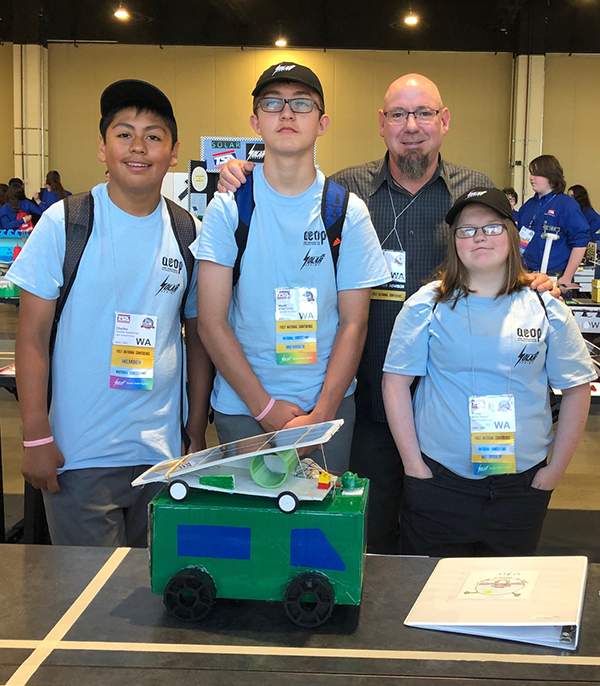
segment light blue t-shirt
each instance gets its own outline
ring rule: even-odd
[[[134,217],[122,211],[109,200],[106,183],[93,188],[94,208],[94,227],[79,266],[76,278],[60,319],[52,363],[52,399],[50,422],[55,441],[65,458],[65,469],[130,466],[153,463],[181,454],[180,419],[182,348],[179,310],[187,276],[164,199],[149,217]],[[59,201],[45,212],[7,276],[23,289],[45,300],[56,300],[62,283],[65,246],[64,203]],[[115,311],[158,316],[154,367],[154,387],[151,391],[109,389],[109,382]],[[195,273],[186,304],[185,318],[196,317],[196,277]]]
[[[240,278],[232,294],[229,322],[253,370],[271,397],[295,402],[307,412],[314,408],[321,392],[334,339],[339,325],[338,290],[361,289],[384,283],[390,278],[366,205],[354,195],[350,194],[337,265],[337,286],[329,244],[321,217],[322,194],[325,177],[318,170],[315,182],[301,195],[283,196],[268,185],[260,166],[254,169],[254,197],[256,205],[252,216],[247,246],[242,259]],[[276,365],[275,295],[276,288],[317,288],[317,363],[301,365]],[[234,235],[238,225],[237,205],[232,193],[217,193],[204,214],[202,233],[190,249],[198,258],[233,268],[238,252]],[[243,401],[217,372],[211,401],[214,408],[223,414],[251,414]],[[353,393],[354,382],[346,394]]]
[[[515,398],[516,424],[515,444],[517,472],[525,471],[545,459],[553,439],[548,384],[557,389],[565,389],[595,380],[596,373],[583,339],[567,306],[546,293],[542,294],[547,316],[535,292],[528,288],[514,294],[495,299],[470,296],[459,300],[453,311],[447,302],[434,307],[433,294],[438,281],[423,287],[407,301],[396,319],[384,366],[385,372],[421,377],[413,403],[418,441],[423,453],[463,477],[476,478],[471,467],[468,398],[472,395],[501,394],[512,393]]]

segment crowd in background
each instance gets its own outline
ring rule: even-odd
[[[17,229],[29,231],[34,227],[42,213],[55,203],[72,194],[65,190],[61,182],[60,174],[56,171],[49,171],[46,177],[45,187],[36,192],[31,198],[27,198],[22,179],[16,177],[9,180],[8,184],[0,183],[0,230],[13,230]]]

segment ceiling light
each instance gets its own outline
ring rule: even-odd
[[[418,16],[414,15],[411,11],[404,19],[404,23],[408,26],[415,26],[418,24],[419,20]]]
[[[287,40],[282,34],[282,23],[283,22],[279,21],[279,25],[278,36],[277,40],[275,42],[275,46],[278,47],[286,47],[287,45]]]
[[[120,2],[119,7],[115,10],[114,15],[117,18],[122,21],[130,19],[130,15],[126,8],[124,8],[122,2]]]

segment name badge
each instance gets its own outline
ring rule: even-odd
[[[520,240],[520,254],[523,255],[528,245],[534,236],[535,235],[535,231],[524,226],[519,230]]]
[[[317,360],[317,321],[318,317],[317,296],[317,288],[302,287],[300,288],[275,288],[276,359],[276,364],[283,365],[315,364]]]
[[[383,250],[383,254],[387,265],[391,275],[391,284],[400,285],[404,286],[406,282],[406,253],[402,251]]]
[[[388,300],[400,302],[404,302],[406,298],[406,255],[405,251],[382,250],[384,257],[392,278],[388,283],[371,289],[371,300]]]
[[[516,424],[514,395],[510,394],[500,395],[470,396],[469,401],[469,409],[471,440],[471,458],[474,475],[490,475],[516,473],[515,445],[515,436]]]
[[[153,389],[154,360],[154,352],[156,341],[157,317],[152,315],[144,315],[116,312],[112,347],[110,377],[110,388],[125,390],[145,390],[149,391]]]

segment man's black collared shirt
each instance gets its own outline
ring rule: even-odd
[[[332,179],[360,197],[368,206],[373,224],[384,250],[404,250],[406,254],[406,298],[432,279],[445,254],[448,226],[444,223],[445,216],[456,199],[475,186],[493,187],[491,180],[483,174],[442,160],[430,181],[413,195],[396,183],[389,172],[387,152],[383,159],[348,168],[333,175]],[[402,306],[402,302],[390,300],[371,300],[368,332],[364,351],[358,371],[357,406],[358,418],[386,422],[381,388],[382,368],[395,319]],[[395,217],[402,213],[396,221],[396,232],[393,231]]]

